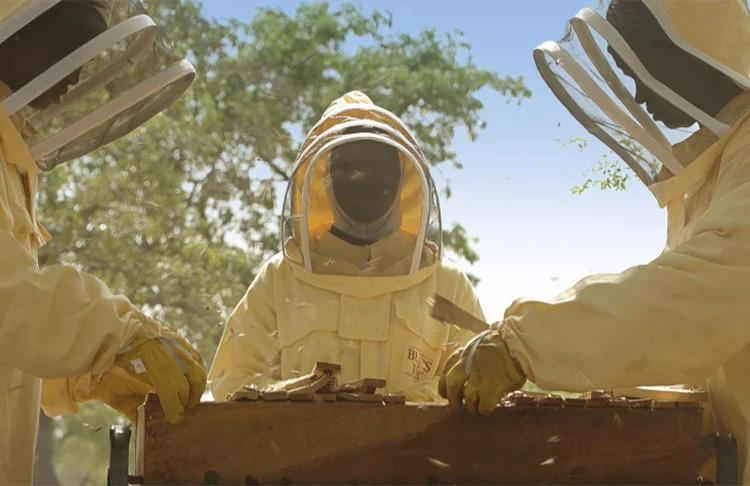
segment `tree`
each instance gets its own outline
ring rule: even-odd
[[[588,169],[585,174],[586,179],[581,184],[574,186],[570,189],[573,195],[581,195],[592,187],[596,187],[602,190],[609,190],[622,191],[626,189],[629,180],[634,173],[614,152],[608,151],[601,156],[597,163]],[[565,148],[574,148],[582,152],[588,148],[588,140],[581,137],[573,137],[568,140],[560,144]],[[630,143],[631,150],[635,153],[641,152],[639,148]],[[624,140],[623,143],[629,143]]]
[[[243,294],[261,262],[280,247],[277,218],[279,191],[289,174],[300,136],[315,122],[331,100],[352,89],[364,90],[374,101],[401,116],[419,138],[432,165],[462,167],[450,145],[456,130],[464,128],[473,140],[485,125],[480,116],[483,105],[476,93],[488,89],[511,101],[531,95],[520,77],[504,77],[476,66],[461,33],[441,34],[429,29],[415,34],[391,33],[391,15],[381,12],[365,13],[361,8],[346,4],[313,3],[300,6],[293,15],[261,7],[248,25],[235,20],[224,23],[208,19],[196,3],[162,0],[147,5],[178,51],[192,61],[200,75],[189,92],[171,108],[131,136],[52,172],[40,182],[40,215],[56,238],[40,252],[42,265],[58,261],[82,267],[102,278],[116,291],[124,293],[155,316],[169,322],[196,344],[205,358],[212,358],[226,315]],[[57,432],[63,439],[57,453],[64,462],[65,482],[73,481],[75,456],[66,444],[81,446],[82,419],[67,416]],[[452,251],[471,262],[477,258],[465,229],[457,225],[446,229],[446,241]],[[91,482],[102,483],[103,463],[97,472],[86,471]],[[103,420],[96,408],[86,408],[86,421]],[[92,450],[106,458],[106,446],[88,447]],[[106,443],[106,431],[93,435]]]

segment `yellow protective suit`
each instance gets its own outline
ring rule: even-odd
[[[430,318],[427,302],[436,291],[478,317],[483,316],[469,280],[461,272],[442,264],[436,247],[428,242],[416,249],[419,215],[422,210],[417,171],[404,163],[400,209],[401,228],[369,246],[353,246],[328,232],[332,222],[324,169],[315,170],[310,187],[310,208],[310,269],[305,267],[303,253],[294,237],[287,240],[284,252],[278,254],[264,265],[229,319],[209,375],[209,386],[216,400],[223,401],[229,394],[247,384],[262,386],[310,372],[316,361],[333,361],[342,364],[341,382],[364,378],[381,378],[387,380],[387,390],[405,392],[409,400],[438,401],[437,381],[448,355],[471,338],[472,333]],[[324,144],[328,139],[324,132],[341,124],[376,119],[397,130],[403,130],[393,115],[376,114],[376,108],[364,94],[353,92],[334,102],[310,134],[303,148]],[[303,199],[295,182],[301,178],[293,175],[289,193],[298,201]],[[414,251],[422,253],[420,269],[410,272]],[[303,168],[308,160],[301,155]]]
[[[317,360],[342,364],[342,382],[363,378],[381,378],[387,380],[387,390],[405,392],[410,400],[433,401],[438,400],[437,381],[446,358],[471,337],[471,333],[432,319],[425,303],[436,291],[481,319],[482,313],[469,281],[458,271],[439,263],[408,276],[363,278],[332,275],[314,275],[287,260],[280,252],[265,264],[230,317],[209,375],[209,387],[216,401],[224,401],[227,395],[247,384],[262,386],[310,372]],[[376,243],[372,249],[377,252],[380,246]]]
[[[750,122],[747,118],[750,107],[750,93],[743,93],[726,106],[717,118],[733,128],[719,140],[703,128],[674,148],[674,155],[687,167],[677,175],[650,187],[662,206],[668,207],[667,248],[652,262],[629,269],[621,274],[589,276],[550,302],[519,300],[507,309],[502,330],[504,339],[528,378],[546,389],[585,390],[643,385],[695,384],[707,382],[713,412],[706,415],[708,425],[735,435],[739,445],[740,471],[746,470],[750,421],[750,327],[748,308],[750,289]],[[663,2],[664,8],[672,14],[675,29],[685,31],[684,21],[692,24],[690,43],[740,72],[750,75],[748,49],[727,50],[726,46],[750,42],[750,24],[744,2]],[[745,471],[743,482],[750,483],[750,474]]]
[[[49,236],[35,218],[34,203],[38,170],[19,131],[23,129],[23,121],[15,116],[12,121],[0,107],[0,279],[0,484],[30,484],[42,387],[40,377],[51,379],[45,383],[45,405],[55,412],[76,411],[76,393],[89,394],[92,374],[99,374],[111,367],[116,354],[145,321],[126,298],[112,294],[103,282],[92,276],[67,266],[49,266],[40,271],[36,259],[37,248],[48,240]],[[0,83],[0,99],[6,98],[11,90]]]

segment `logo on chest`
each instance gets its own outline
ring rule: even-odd
[[[419,349],[410,345],[407,350],[406,357],[408,364],[405,371],[405,374],[411,377],[415,383],[421,381],[426,376],[430,375],[434,368],[434,361]]]

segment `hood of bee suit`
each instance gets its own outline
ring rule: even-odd
[[[362,92],[355,91],[346,94],[331,103],[318,122],[308,133],[299,151],[286,193],[282,224],[285,256],[299,267],[312,274],[359,276],[392,276],[416,274],[423,268],[433,265],[440,258],[440,214],[436,191],[424,155],[415,138],[396,115],[376,105]],[[400,188],[393,205],[381,219],[364,226],[345,215],[331,189],[330,176],[330,163],[332,151],[337,147],[357,141],[367,141],[381,143],[395,149],[401,164]],[[347,245],[340,241],[331,245],[331,229],[335,224],[338,229],[356,236],[366,232],[368,237],[375,235],[379,241],[370,246],[344,249]],[[351,266],[351,262],[339,262],[334,255],[326,254],[327,249],[335,247],[338,256],[342,254],[362,256],[364,264]]]
[[[720,0],[711,2],[670,0],[646,0],[645,3],[670,39],[679,47],[725,75],[745,91],[722,110],[714,119],[723,130],[712,131],[704,128],[699,136],[674,147],[674,154],[687,168],[675,177],[656,184],[651,188],[663,205],[702,181],[717,159],[720,152],[750,111],[750,100],[747,95],[750,90],[750,52],[747,48],[750,43],[750,13],[746,0]]]

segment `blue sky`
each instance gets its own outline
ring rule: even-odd
[[[559,104],[538,75],[531,56],[532,49],[543,41],[561,38],[567,19],[595,0],[531,0],[477,1],[380,0],[360,2],[367,10],[378,9],[391,11],[394,20],[393,31],[412,33],[432,27],[444,32],[460,29],[472,47],[473,58],[479,66],[504,74],[523,75],[534,95],[519,106],[490,93],[481,93],[485,106],[481,116],[489,124],[473,143],[461,132],[454,141],[454,147],[465,167],[462,171],[448,170],[443,174],[452,181],[453,198],[443,201],[444,221],[461,223],[480,241],[476,247],[482,260],[472,267],[463,267],[482,279],[477,291],[489,321],[499,320],[507,306],[517,297],[550,298],[590,273],[619,272],[633,265],[646,262],[658,255],[664,244],[665,216],[648,191],[635,179],[625,192],[591,190],[582,196],[571,196],[570,188],[584,180],[585,173],[605,151],[597,141],[591,139]],[[271,6],[292,12],[299,1],[267,2],[228,0],[204,0],[205,13],[220,19],[251,19],[259,6]],[[560,141],[582,135],[590,140],[589,148],[583,152],[561,146]]]

